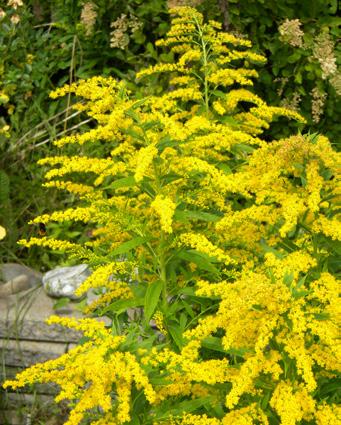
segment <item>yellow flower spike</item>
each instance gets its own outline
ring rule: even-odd
[[[162,195],[157,195],[153,202],[151,203],[151,207],[156,213],[160,219],[161,229],[166,233],[173,233],[172,226],[172,219],[175,211],[176,205],[170,198]]]
[[[117,269],[116,267],[116,263],[110,263],[110,264],[103,266],[98,267],[82,284],[76,291],[76,295],[80,296],[86,292],[90,289],[94,287],[98,287],[105,286],[108,282],[110,278]],[[120,264],[117,266],[119,267],[122,265]]]
[[[165,327],[164,326],[164,317],[161,311],[157,311],[153,316],[152,318],[155,322],[155,324],[159,332],[160,332],[164,335],[167,335],[168,333]]]
[[[72,243],[68,241],[44,237],[40,238],[33,237],[28,240],[23,239],[18,241],[18,245],[19,244],[28,248],[29,248],[35,245],[49,248],[53,250],[60,251],[71,251],[75,252],[84,250],[82,246],[75,243]]]
[[[324,402],[319,406],[317,412],[315,413],[316,421],[317,425],[331,425],[335,424],[340,423],[341,419],[341,408],[339,405],[335,404],[330,404],[330,405]]]
[[[209,418],[206,414],[202,415],[199,415],[185,414],[183,418],[181,420],[174,422],[175,424],[184,425],[219,425],[223,423],[219,420],[215,418]]]
[[[228,413],[223,417],[221,421],[222,425],[252,425],[256,423],[260,423],[266,425],[269,423],[267,418],[265,414],[260,410],[256,403],[253,403],[248,406],[240,409],[235,409]]]
[[[254,82],[250,79],[251,77],[256,78],[258,77],[258,73],[254,70],[250,69],[240,69],[236,70],[230,69],[221,69],[213,73],[209,76],[208,81],[216,85],[227,86],[233,85],[234,83],[238,83],[241,85],[245,85],[252,86]]]
[[[140,150],[136,159],[137,167],[136,165],[136,170],[134,175],[136,182],[140,182],[148,171],[149,168],[153,161],[153,159],[157,156],[158,152],[157,148],[153,145],[149,145],[149,146]]]
[[[220,248],[217,247],[204,236],[197,233],[183,233],[180,237],[181,244],[189,246],[195,249],[200,252],[204,253],[212,257],[216,257],[220,261],[227,265],[230,264],[234,264],[235,260],[233,259]]]
[[[304,419],[309,418],[311,414],[313,414],[315,410],[315,402],[305,389],[300,386],[296,388],[286,381],[282,381],[277,385],[269,404],[275,409],[281,419],[281,423],[284,425],[294,425],[300,422]]]
[[[58,189],[65,190],[69,192],[80,196],[92,193],[94,190],[92,186],[81,184],[74,183],[70,181],[68,182],[67,182],[55,180],[54,181],[50,181],[43,184],[43,186],[49,188],[54,187]]]

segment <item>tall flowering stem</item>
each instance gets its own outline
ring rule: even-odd
[[[21,242],[28,247],[38,245],[68,253],[70,257],[90,264],[94,272],[79,289],[80,294],[94,288],[98,297],[86,310],[95,316],[108,315],[116,325],[115,332],[94,320],[51,319],[55,322],[84,331],[86,342],[59,359],[27,369],[6,385],[14,388],[37,382],[56,382],[62,388],[57,400],[68,399],[73,407],[67,425],[90,424],[239,425],[337,424],[340,416],[337,397],[331,391],[341,370],[335,360],[340,354],[338,327],[339,312],[336,256],[341,236],[337,202],[340,191],[338,179],[340,156],[325,136],[297,134],[282,140],[265,141],[261,135],[279,115],[303,122],[296,112],[268,105],[252,91],[253,79],[259,75],[250,64],[263,62],[264,58],[250,50],[251,42],[220,31],[220,25],[215,22],[204,23],[203,16],[194,9],[185,7],[174,10],[171,29],[158,45],[171,51],[174,60],[141,71],[137,76],[141,85],[149,75],[160,73],[168,75],[164,93],[143,98],[129,91],[124,83],[108,78],[97,77],[57,90],[52,97],[70,94],[81,100],[74,106],[98,124],[87,131],[62,138],[56,142],[56,146],[74,145],[85,154],[53,156],[39,162],[49,166],[46,185],[71,194],[79,199],[75,206],[38,217],[32,221],[48,225],[52,222],[81,222],[84,229],[83,237],[68,241],[47,236]]]

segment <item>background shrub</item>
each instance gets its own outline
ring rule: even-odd
[[[340,124],[337,118],[341,113],[340,92],[340,19],[337,15],[337,2],[320,0],[312,2],[244,0],[193,0],[155,1],[130,0],[125,2],[102,0],[87,1],[71,0],[54,0],[49,2],[30,0],[24,1],[2,2],[0,17],[0,145],[1,153],[0,168],[7,177],[11,203],[12,219],[4,217],[3,220],[11,222],[7,238],[1,243],[0,252],[4,260],[21,258],[38,267],[52,267],[60,258],[52,258],[45,253],[18,249],[15,242],[18,236],[34,234],[37,229],[27,226],[29,219],[60,204],[62,200],[51,192],[48,197],[39,184],[44,171],[35,165],[37,160],[47,154],[52,139],[91,126],[90,121],[70,112],[70,96],[54,102],[48,100],[48,93],[58,86],[95,75],[109,75],[127,79],[130,87],[135,87],[135,71],[160,60],[171,61],[172,55],[161,49],[154,48],[153,42],[164,35],[169,26],[168,7],[187,4],[198,7],[205,16],[222,22],[224,28],[240,36],[252,39],[255,49],[267,57],[267,64],[255,85],[255,91],[272,105],[282,105],[298,111],[305,117],[312,131],[318,131],[329,136],[331,142],[338,148],[340,140]],[[266,140],[290,134],[294,127],[278,120],[265,134]],[[152,87],[155,93],[161,93],[166,85],[163,77],[156,76],[142,88],[141,96]],[[55,232],[67,232],[67,227]],[[40,256],[41,264],[35,263]]]

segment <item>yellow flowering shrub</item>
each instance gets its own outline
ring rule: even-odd
[[[265,62],[263,57],[251,51],[250,41],[222,32],[217,22],[204,23],[202,14],[188,7],[174,9],[171,30],[158,46],[170,49],[175,60],[140,71],[138,78],[142,84],[155,73],[165,73],[168,84],[161,95],[150,94],[142,98],[129,91],[123,82],[110,78],[95,77],[57,90],[52,97],[71,93],[82,100],[73,106],[88,115],[98,125],[85,132],[64,137],[55,143],[61,148],[67,144],[79,146],[79,155],[46,157],[39,163],[50,166],[44,185],[65,191],[79,198],[76,206],[38,217],[33,222],[72,222],[83,222],[84,237],[71,241],[54,239],[47,236],[20,242],[27,246],[38,245],[68,253],[70,257],[90,264],[94,272],[77,291],[82,294],[93,288],[99,297],[86,310],[96,316],[106,315],[113,320],[109,328],[94,319],[75,320],[51,318],[51,322],[83,330],[85,338],[83,343],[58,359],[27,369],[5,385],[16,388],[36,382],[56,382],[62,389],[56,400],[68,399],[72,409],[67,425],[92,424],[252,425],[336,424],[341,418],[338,406],[337,379],[340,369],[340,347],[338,331],[340,308],[337,279],[340,232],[337,204],[341,193],[337,178],[340,158],[324,136],[298,134],[282,140],[267,141],[263,134],[277,115],[302,121],[298,113],[268,105],[249,89],[258,74],[251,64]]]

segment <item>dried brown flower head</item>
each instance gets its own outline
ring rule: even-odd
[[[7,5],[12,8],[16,10],[18,7],[23,6],[23,1],[21,0],[8,0]]]
[[[294,47],[303,47],[303,39],[304,33],[300,28],[302,24],[299,19],[286,19],[278,28],[280,35],[280,39],[284,42]]]
[[[91,2],[86,2],[83,6],[81,13],[81,23],[84,25],[86,36],[90,36],[93,32],[97,17],[96,6]]]
[[[314,123],[318,123],[319,122],[322,115],[323,115],[323,111],[325,103],[327,96],[327,94],[319,89],[320,88],[316,87],[311,91],[312,99],[312,105],[311,109],[312,117]]]
[[[13,24],[15,25],[19,23],[20,21],[20,16],[17,14],[13,14],[10,19],[12,23]]]
[[[329,33],[324,32],[315,37],[315,43],[313,49],[313,56],[319,61],[322,71],[322,78],[325,79],[335,74],[337,70],[336,59],[334,51],[334,43]]]
[[[203,0],[168,0],[167,3],[167,7],[170,9],[183,6],[195,7],[201,4]]]
[[[341,96],[341,72],[336,72],[329,80],[330,84],[332,85],[335,90],[337,94]]]
[[[128,45],[130,40],[129,35],[130,35],[139,30],[142,26],[142,22],[139,21],[137,17],[133,15],[128,15],[122,14],[121,16],[111,23],[111,28],[115,29],[109,34],[111,35],[110,42],[110,47],[115,48],[125,49]]]
[[[298,92],[294,92],[292,96],[289,98],[284,98],[281,102],[281,106],[294,111],[297,112],[299,112],[299,105],[302,99],[300,94]]]

